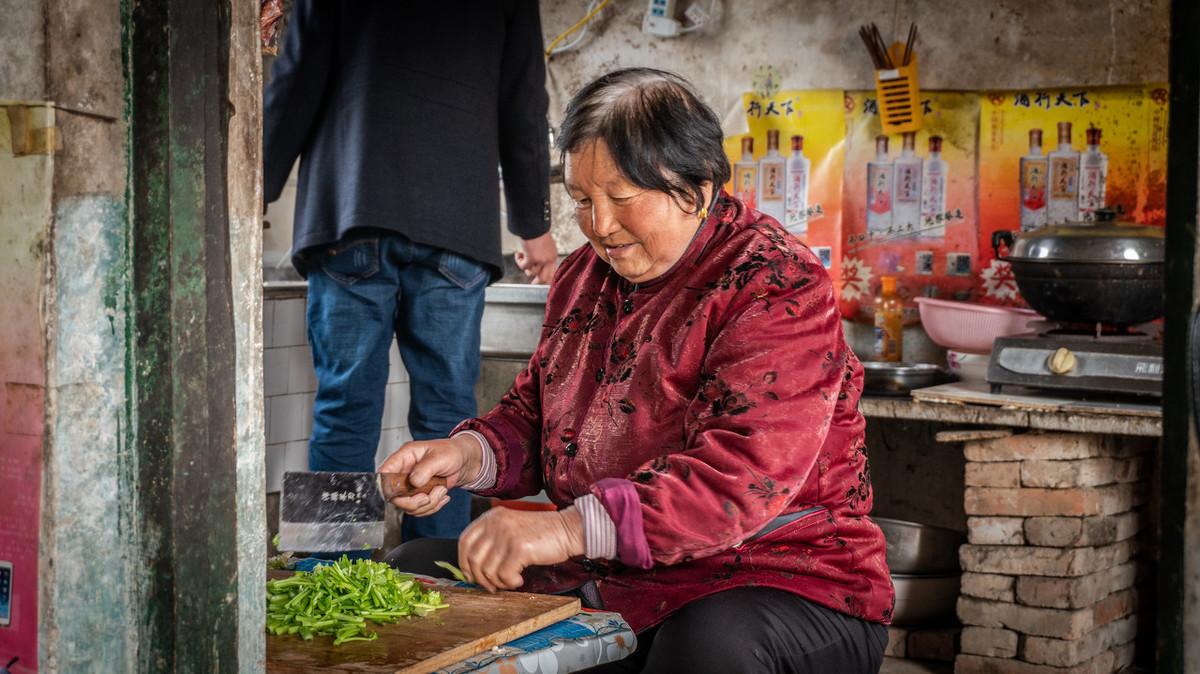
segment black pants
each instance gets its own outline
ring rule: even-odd
[[[864,621],[816,604],[784,591],[758,587],[743,587],[720,592],[688,604],[658,626],[638,634],[638,649],[629,658],[586,670],[595,674],[626,673],[748,674],[765,673],[828,674],[876,674],[880,668],[888,636],[884,625]],[[431,562],[437,559],[457,563],[457,541],[442,539],[420,539],[404,544],[388,554],[386,561],[401,570],[442,577],[449,575]]]

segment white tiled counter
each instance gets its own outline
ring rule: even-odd
[[[308,470],[308,439],[310,435],[316,384],[305,324],[305,300],[302,282],[268,285],[264,293],[263,311],[264,339],[264,389],[266,424],[266,476],[267,492],[278,492],[284,471]],[[408,428],[409,390],[408,377],[394,342],[391,347],[388,379],[377,458],[377,463],[411,437]]]

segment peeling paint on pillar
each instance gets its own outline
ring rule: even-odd
[[[136,651],[135,631],[118,627],[134,625],[135,613],[131,590],[128,548],[137,534],[133,527],[133,454],[127,450],[125,298],[127,294],[125,243],[127,220],[124,205],[107,194],[63,199],[56,206],[53,234],[52,296],[46,301],[49,342],[47,404],[48,431],[43,503],[44,507],[41,558],[42,585],[50,596],[43,613],[43,637],[55,647],[43,650],[43,670],[50,672],[86,671],[101,663],[107,672],[134,671],[129,656]]]
[[[237,541],[238,569],[238,671],[247,674],[265,670],[265,644],[266,596],[264,574],[254,570],[265,569],[267,548],[265,518],[265,444],[262,353],[262,265],[261,118],[262,64],[257,20],[260,6],[257,0],[231,0],[228,95],[232,113],[229,120],[227,164],[230,250],[236,369],[237,489],[238,496]]]

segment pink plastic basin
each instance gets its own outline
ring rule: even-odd
[[[974,354],[987,354],[991,352],[994,339],[1000,337],[1028,332],[1027,323],[1043,319],[1037,312],[1027,309],[994,306],[922,297],[916,298],[923,327],[932,341],[946,348]]]

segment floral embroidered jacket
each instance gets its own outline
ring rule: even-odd
[[[459,426],[485,435],[497,457],[497,483],[482,494],[514,498],[544,491],[561,507],[588,493],[598,497],[617,528],[617,559],[583,560],[525,570],[526,590],[554,593],[594,581],[607,609],[618,611],[640,632],[692,600],[729,588],[754,585],[783,589],[847,614],[882,623],[889,622],[894,602],[881,531],[868,517],[873,501],[864,438],[864,419],[858,410],[863,368],[845,342],[829,276],[811,251],[772,220],[723,193],[679,262],[663,276],[638,286],[621,278],[586,245],[564,261],[549,292],[545,324],[536,353],[496,408]]]

